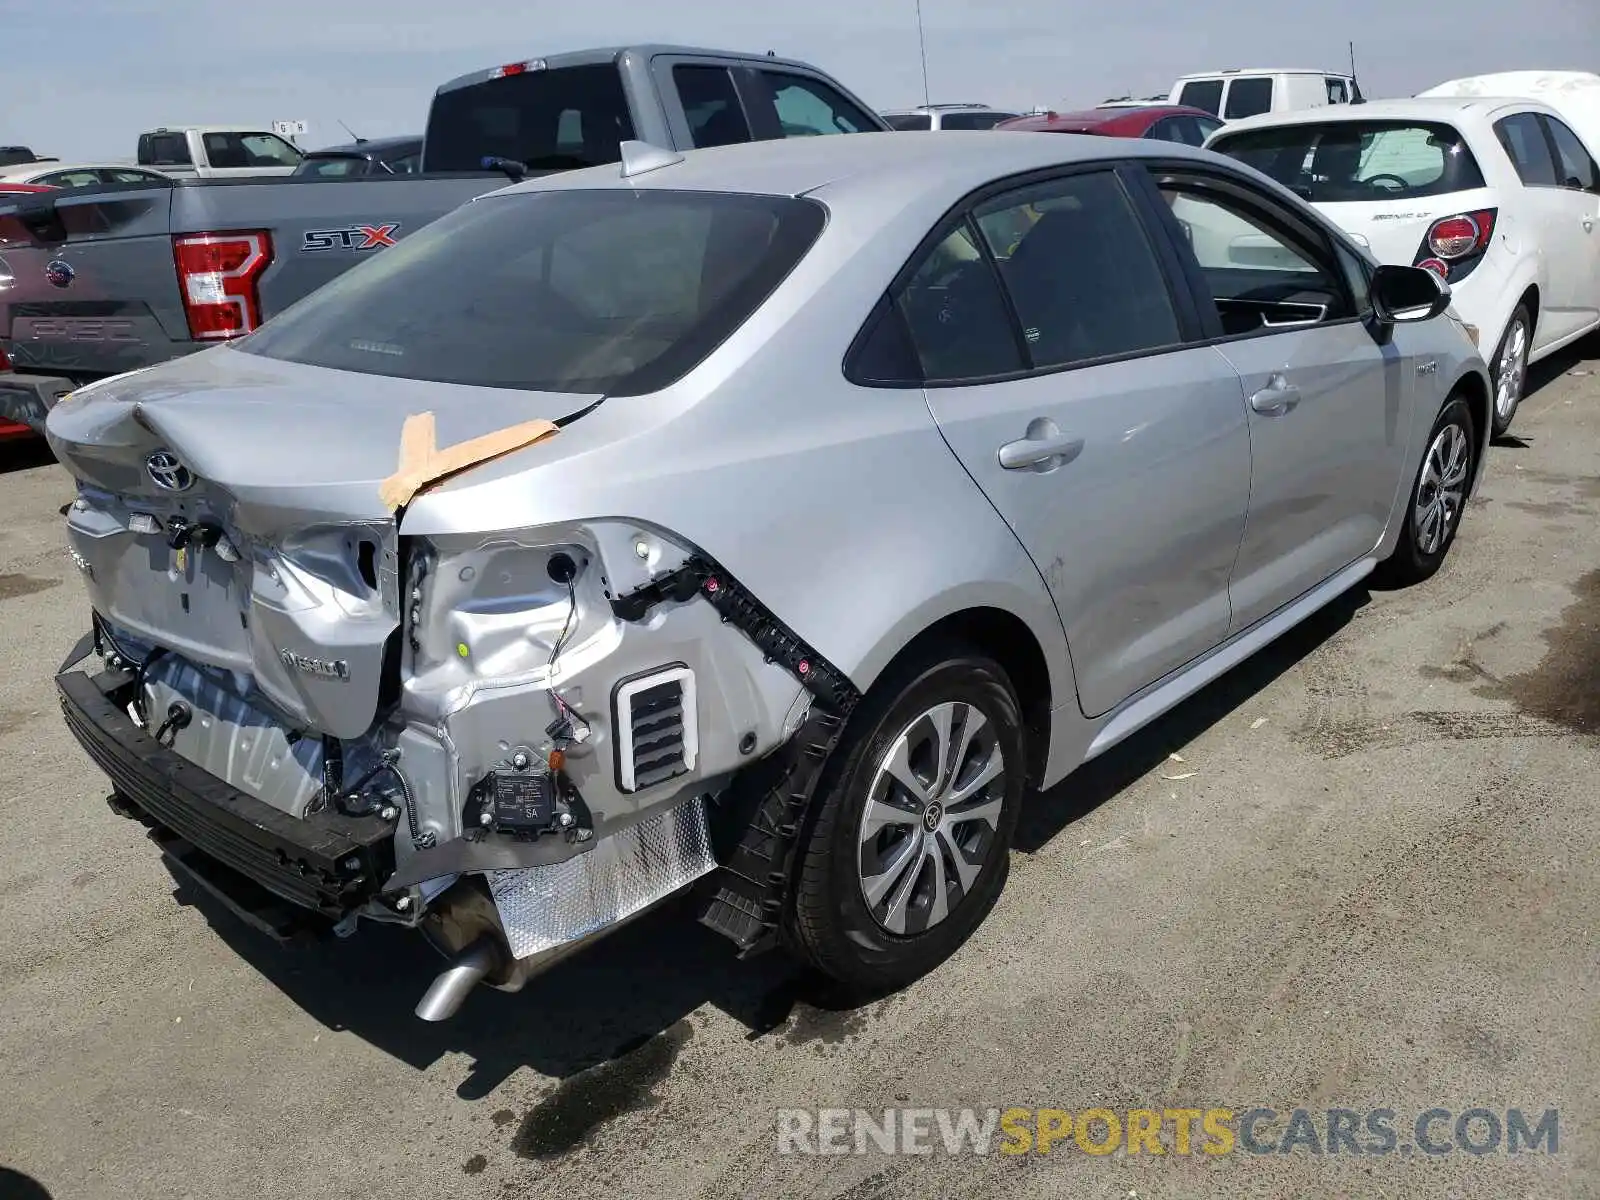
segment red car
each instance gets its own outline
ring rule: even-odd
[[[1223,123],[1214,116],[1198,108],[1169,105],[1143,107],[1111,106],[1076,112],[1035,114],[1004,121],[995,126],[995,130],[1090,134],[1115,137],[1146,138],[1171,141],[1198,147]]]

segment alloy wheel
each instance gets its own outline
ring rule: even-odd
[[[1502,422],[1508,420],[1520,401],[1526,375],[1529,341],[1527,323],[1519,317],[1506,335],[1496,367],[1496,387],[1495,402],[1497,415]]]
[[[993,725],[977,707],[964,702],[946,702],[929,709],[910,722],[890,745],[874,774],[859,828],[859,879],[863,897],[875,921],[890,933],[905,936],[920,933],[944,921],[972,891],[994,848],[1006,790],[1006,763]]]
[[[1444,545],[1460,514],[1464,500],[1472,458],[1470,436],[1460,424],[1452,422],[1439,429],[1426,455],[1417,488],[1413,512],[1416,547],[1424,555],[1433,555]]]

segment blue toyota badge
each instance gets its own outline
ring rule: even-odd
[[[47,281],[56,288],[66,288],[73,282],[76,272],[70,264],[62,260],[52,260],[46,265],[44,273]]]

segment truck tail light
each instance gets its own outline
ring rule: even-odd
[[[1,346],[0,349],[0,372],[8,372],[12,370],[12,365],[7,354]]]
[[[265,230],[176,236],[173,240],[174,255],[181,295],[192,337],[197,340],[224,340],[250,333],[262,323],[258,279],[272,261],[271,237]]]

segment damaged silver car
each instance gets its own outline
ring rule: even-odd
[[[482,197],[346,274],[238,342],[79,390],[50,412],[47,436],[78,482],[67,530],[92,605],[91,629],[56,677],[68,727],[112,781],[111,807],[146,824],[176,869],[269,933],[353,933],[367,920],[416,927],[450,958],[417,1011],[442,1020],[479,981],[514,991],[539,969],[688,887],[705,922],[747,954],[780,944],[855,989],[883,990],[924,975],[961,946],[999,897],[1020,807],[1374,571],[1415,582],[1440,567],[1482,466],[1491,395],[1484,366],[1430,273],[1378,265],[1294,196],[1238,164],[1177,146],[1055,136],[954,134],[933,141],[880,135],[756,143],[678,155],[630,142],[622,166],[563,174]],[[247,304],[221,258],[205,302]]]

